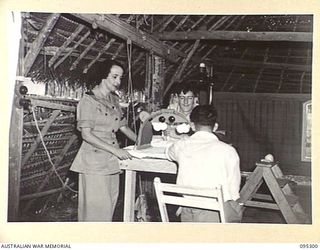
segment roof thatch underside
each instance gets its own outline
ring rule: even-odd
[[[89,14],[63,14],[57,15],[57,21],[51,24],[51,29],[46,38],[41,41],[41,36],[45,27],[49,26],[53,14],[47,13],[23,13],[23,28],[25,47],[25,56],[37,41],[41,48],[37,55],[33,58],[28,75],[39,81],[55,81],[72,85],[89,83],[98,73],[97,63],[107,60],[115,59],[128,66],[128,60],[127,39],[132,42],[131,67],[134,88],[143,88],[145,79],[146,55],[152,53],[159,55],[165,59],[165,89],[169,90],[173,77],[178,81],[199,81],[199,63],[203,62],[214,68],[214,91],[284,93],[311,93],[312,47],[313,15],[307,15],[138,15],[119,14],[115,15]]]

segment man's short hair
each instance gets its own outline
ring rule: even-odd
[[[182,92],[184,94],[185,94],[190,91],[193,92],[194,95],[197,95],[197,90],[194,84],[193,84],[189,82],[185,83],[181,82],[182,83],[175,83],[173,87],[173,92],[177,94],[180,94]]]
[[[197,105],[192,111],[190,115],[190,121],[196,124],[206,126],[214,126],[216,122],[217,118],[217,111],[213,105]]]

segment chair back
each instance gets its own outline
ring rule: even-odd
[[[169,219],[166,204],[169,204],[197,208],[218,211],[220,215],[220,222],[225,224],[225,215],[223,203],[224,204],[222,187],[220,186],[211,189],[186,186],[178,185],[176,184],[162,183],[159,177],[154,178],[154,183],[155,191],[159,207],[162,222],[169,222]]]

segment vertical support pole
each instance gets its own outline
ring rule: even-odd
[[[11,120],[10,130],[9,137],[9,176],[8,199],[8,221],[11,222],[18,221],[19,208],[20,188],[21,161],[22,151],[22,140],[23,118],[23,109],[16,106],[15,103],[17,103],[19,97],[15,94],[12,107]],[[16,81],[15,92],[19,91],[20,83]]]
[[[145,86],[145,92],[146,100],[148,104],[147,110],[150,114],[152,110],[152,98],[151,100],[152,92],[152,74],[151,65],[152,56],[150,53],[146,53],[146,61]]]
[[[136,171],[126,169],[125,172],[125,185],[124,204],[124,213],[123,218],[124,222],[133,222],[134,220],[134,205],[135,201],[136,185]]]
[[[18,221],[19,210],[20,188],[20,183],[22,150],[23,128],[23,109],[19,105],[19,97],[20,99],[19,90],[22,82],[16,81],[15,86],[14,96],[12,106],[10,126],[9,137],[9,159],[8,194],[8,209],[7,218],[8,222],[13,222]],[[24,66],[24,40],[20,37],[20,45],[18,61],[17,70],[17,75],[22,75],[25,73]],[[23,29],[21,26],[21,35]]]
[[[161,57],[157,56],[153,56],[152,65],[153,72],[152,73],[152,91],[153,107],[153,111],[159,110],[161,107],[162,103],[162,99],[164,80],[164,73],[163,60]]]

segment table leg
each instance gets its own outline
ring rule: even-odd
[[[125,182],[124,201],[124,210],[123,221],[126,222],[133,222],[134,220],[134,205],[135,201],[136,183],[136,171],[130,170],[125,170]]]

